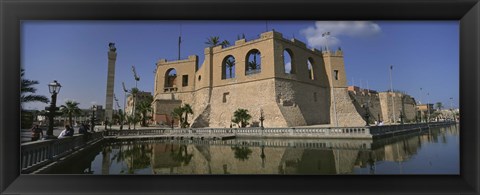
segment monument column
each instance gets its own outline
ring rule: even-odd
[[[115,68],[115,64],[117,55],[115,45],[115,43],[109,43],[108,62],[107,84],[106,93],[105,114],[105,119],[106,119],[110,122],[112,121],[113,107],[114,86]]]

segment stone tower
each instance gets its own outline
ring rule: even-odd
[[[115,68],[115,64],[117,55],[115,45],[115,43],[109,43],[108,62],[107,86],[106,91],[105,115],[105,119],[109,120],[107,121],[112,121],[113,107],[114,86]]]

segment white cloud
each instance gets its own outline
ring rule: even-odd
[[[328,44],[329,48],[332,47],[337,46],[341,43],[339,37],[345,36],[348,37],[364,37],[373,36],[381,33],[381,29],[379,25],[373,22],[367,21],[317,21],[314,26],[309,27],[300,31],[300,33],[306,37],[308,45],[316,48],[321,49],[326,46],[327,40],[321,35],[325,32],[330,32],[330,36],[328,38]]]

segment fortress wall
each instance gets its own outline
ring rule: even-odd
[[[198,62],[198,58],[196,55],[188,56],[188,59],[173,61],[170,62],[164,59],[160,59],[157,63],[157,67],[155,77],[155,82],[156,80],[155,87],[154,98],[162,93],[169,93],[164,91],[166,82],[167,72],[171,69],[175,69],[177,77],[174,82],[174,87],[178,88],[176,92],[191,92],[194,90],[195,82],[195,70]],[[186,86],[183,85],[183,77],[184,75],[188,77],[188,81]]]
[[[361,91],[355,92],[349,91],[349,94],[352,99],[352,102],[357,109],[361,116],[365,116],[365,109],[361,107],[363,106],[361,105],[368,105],[369,115],[370,113],[370,118],[369,120],[372,124],[375,120],[379,122],[379,115],[381,120],[382,118],[382,111],[380,102],[380,98],[378,93],[362,93]]]
[[[253,82],[249,82],[232,85],[228,85],[219,87],[214,87],[212,91],[211,103],[210,122],[210,127],[229,127],[234,111],[240,108],[247,109],[252,117],[249,123],[259,123],[260,113],[260,109],[263,109],[265,119],[264,126],[269,127],[281,127],[288,126],[283,116],[276,103],[275,96],[275,86],[274,79],[267,79]]]
[[[275,84],[275,92],[276,96],[275,100],[280,110],[288,125],[289,126],[301,126],[317,124],[325,124],[329,123],[330,114],[329,111],[329,99],[328,89],[309,84],[292,81],[284,79],[276,79]]]
[[[393,112],[392,110],[394,106],[395,110],[395,119],[396,121],[400,121],[400,113],[402,110],[402,97],[405,96],[404,98],[404,102],[403,104],[405,113],[405,117],[404,121],[410,121],[415,120],[416,112],[415,105],[415,101],[411,96],[398,93],[380,92],[382,93],[379,93],[382,110],[383,114],[383,118],[385,122],[392,122],[393,118]],[[393,107],[392,96],[393,93],[393,97],[395,104]]]
[[[323,87],[329,87],[329,82],[326,73],[327,70],[324,61],[322,54],[317,50],[312,50],[305,47],[305,44],[297,40],[293,39],[293,41],[284,39],[283,38],[275,39],[274,45],[275,71],[275,77],[278,78],[286,79],[308,83],[317,85]],[[291,58],[292,62],[291,66],[295,69],[295,73],[291,74],[285,73],[284,56],[284,51],[286,48],[292,52]],[[307,62],[309,58],[312,60],[313,76],[314,80],[310,79],[309,74]]]
[[[331,117],[331,124],[336,125],[335,116],[338,120],[338,126],[365,126],[365,121],[358,111],[356,107],[352,104],[352,100],[346,88],[334,88],[334,94],[335,98],[334,100],[332,96],[332,106],[330,107]],[[336,104],[336,117],[335,115],[333,101],[335,100]]]

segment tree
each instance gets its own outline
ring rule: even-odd
[[[137,103],[136,108],[137,112],[139,112],[141,117],[142,124],[141,125],[145,127],[146,125],[147,127],[146,121],[150,119],[151,117],[147,114],[153,110],[151,106],[151,101],[152,103],[153,99],[151,96],[147,96],[147,97],[143,99],[139,102]]]
[[[81,113],[81,109],[78,107],[79,103],[74,101],[67,101],[66,100],[65,105],[60,105],[61,111],[64,115],[68,117],[70,126],[73,126],[73,122],[72,117],[75,116],[80,115]]]
[[[250,61],[249,63],[248,61],[248,66],[250,70],[256,70],[258,66],[258,64],[254,61]]]
[[[440,111],[443,107],[443,106],[442,102],[437,102],[435,105],[438,111]]]
[[[130,92],[132,94],[133,102],[133,106],[132,115],[136,116],[134,117],[136,120],[137,115],[136,102],[136,98],[139,92],[139,89],[135,87],[131,89]],[[135,126],[138,121],[133,123],[134,128],[135,130]],[[130,130],[130,125],[129,128]]]
[[[232,69],[234,65],[235,67],[235,62],[234,58],[228,58],[225,63],[228,68],[229,68],[229,72],[230,78],[233,78],[232,73]]]
[[[185,128],[189,126],[190,124],[188,122],[188,114],[193,114],[193,112],[192,108],[189,104],[185,104],[182,108],[182,110],[185,114],[185,117],[182,124],[183,124],[182,127],[183,128]]]
[[[125,112],[122,111],[124,110],[119,109],[119,110],[118,114],[117,114],[120,125],[120,130],[124,129],[123,128],[123,126],[125,119]]]
[[[174,109],[171,114],[172,114],[173,118],[177,119],[178,121],[179,119],[179,124],[181,127],[183,123],[184,125],[184,120],[182,116],[183,115],[183,111],[182,107],[176,107],[178,108],[174,108]]]
[[[181,128],[186,128],[191,124],[189,123],[188,122],[188,114],[193,114],[193,112],[192,107],[188,104],[183,105],[185,106],[180,106],[174,109],[171,114],[175,119],[179,120],[179,124]]]
[[[212,36],[206,39],[208,40],[204,43],[208,46],[211,47],[215,47],[219,45],[223,46],[221,47],[226,47],[230,45],[229,41],[226,40],[220,41],[220,37],[218,36]]]
[[[237,109],[234,113],[234,117],[231,121],[237,124],[242,127],[246,127],[249,123],[248,122],[251,118],[251,116],[252,115],[248,114],[248,110],[244,109]]]
[[[48,103],[49,101],[47,97],[40,95],[34,95],[37,89],[32,86],[40,83],[39,82],[34,80],[30,80],[23,78],[25,73],[25,69],[21,69],[21,93],[20,102],[21,104],[29,102],[39,102]]]

